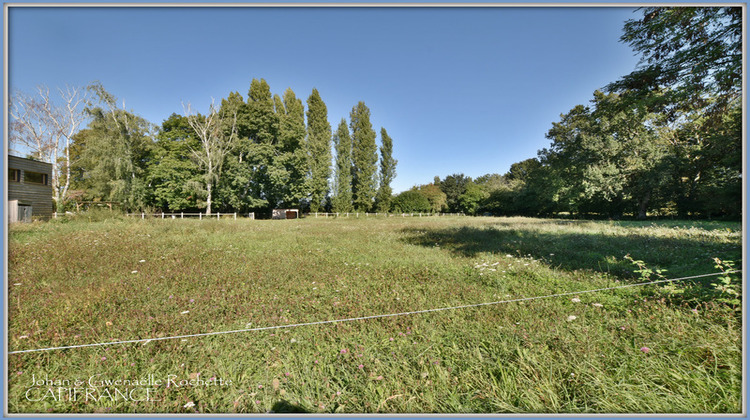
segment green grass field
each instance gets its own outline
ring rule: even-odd
[[[716,278],[673,285],[655,285],[397,317],[199,337],[8,355],[9,412],[240,413],[305,411],[319,413],[737,413],[742,411],[742,317],[729,291],[738,289],[740,274],[734,274],[722,292],[712,285]],[[146,220],[62,221],[12,226],[9,232],[8,293],[8,351],[224,331],[404,312],[608,287],[643,281],[644,275],[624,256],[628,255],[669,278],[716,272],[714,257],[741,265],[741,224],[712,222],[592,222],[520,218],[394,217],[373,219],[229,220]]]

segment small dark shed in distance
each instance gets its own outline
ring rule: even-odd
[[[273,209],[272,214],[272,219],[294,219],[299,218],[299,209]]]

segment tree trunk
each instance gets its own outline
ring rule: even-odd
[[[211,182],[207,182],[207,200],[206,215],[210,215],[211,214],[212,194],[212,186]]]
[[[650,199],[651,192],[649,190],[639,202],[638,205],[638,219],[641,220],[645,220],[647,216],[647,206]]]
[[[58,208],[60,212],[64,212],[64,205],[67,197],[67,193],[70,185],[70,171],[71,173],[70,164],[70,142],[69,137],[66,137],[65,160],[65,165],[66,169],[65,174],[65,184],[62,188],[62,191],[60,195],[60,202],[56,203]]]

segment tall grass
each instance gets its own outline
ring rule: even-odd
[[[389,318],[193,338],[9,355],[9,412],[168,412],[241,413],[274,411],[420,413],[560,413],[680,412],[729,413],[741,412],[741,319],[735,307],[709,298],[686,299],[657,285],[604,292]],[[678,225],[567,221],[518,218],[381,218],[377,219],[227,220],[138,220],[114,219],[13,226],[9,238],[9,351],[241,329],[402,312],[606,287],[637,280],[640,276],[626,254],[671,277],[715,272],[713,257],[737,261],[741,256],[740,225],[685,222]],[[105,388],[114,393],[116,386],[98,386],[92,397],[40,398],[48,386],[31,386],[32,377],[52,380],[161,378],[222,380],[224,385],[152,386],[152,402],[100,397]],[[710,280],[695,287],[711,289]]]

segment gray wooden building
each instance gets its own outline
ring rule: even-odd
[[[10,222],[31,221],[32,216],[47,219],[52,218],[53,212],[52,185],[52,164],[8,155],[8,204],[7,209]]]

